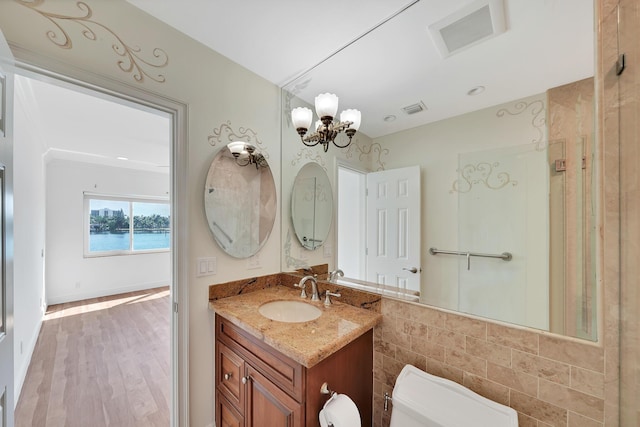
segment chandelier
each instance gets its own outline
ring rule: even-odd
[[[338,98],[335,94],[326,93],[316,96],[315,105],[316,113],[320,120],[316,121],[315,126],[315,131],[306,135],[312,123],[313,113],[309,108],[303,107],[294,108],[291,113],[292,115],[292,122],[301,138],[302,142],[307,146],[314,146],[321,143],[326,153],[331,141],[337,148],[345,148],[350,144],[353,136],[359,128],[361,121],[361,112],[354,109],[348,109],[341,112],[340,117],[340,121],[335,124],[333,120],[338,110]],[[349,139],[347,143],[343,145],[338,144],[335,140],[338,134],[344,131]]]
[[[234,158],[236,163],[240,166],[246,166],[251,164],[255,164],[256,170],[260,167],[268,167],[268,163],[263,155],[256,151],[256,147],[242,141],[234,141],[226,145],[227,146]]]

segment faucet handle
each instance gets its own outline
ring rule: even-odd
[[[336,291],[337,292],[333,293],[328,290],[326,290],[325,293],[325,299],[324,304],[325,306],[329,306],[332,304],[330,298],[331,296],[336,297],[341,297],[341,294]]]
[[[302,298],[306,298],[307,296],[305,288],[305,284],[301,284],[302,282],[300,283],[294,283],[294,287],[298,287],[301,288],[301,292],[300,297]]]

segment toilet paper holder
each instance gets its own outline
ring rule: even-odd
[[[321,385],[320,392],[321,394],[326,395],[332,396],[337,393],[336,392],[330,389],[327,382],[325,382]]]

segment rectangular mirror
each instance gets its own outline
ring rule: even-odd
[[[465,16],[483,5],[481,1],[457,0],[430,2],[418,1],[283,87],[282,160],[282,212],[288,212],[292,184],[298,170],[307,162],[314,162],[324,168],[330,178],[337,202],[333,217],[332,235],[321,248],[309,252],[291,238],[291,218],[283,215],[283,271],[291,271],[301,267],[328,264],[329,270],[342,269],[346,275],[339,282],[420,303],[585,339],[597,340],[596,228],[598,221],[597,143],[595,139],[594,50],[594,3],[580,0],[556,0],[544,2],[492,1],[490,7],[503,8],[504,30],[443,54],[433,37],[442,22]],[[411,228],[421,241],[418,264],[398,263],[397,272],[382,279],[371,266],[369,255],[375,245],[362,229],[370,228],[376,212],[367,213],[355,196],[343,199],[339,169],[346,168],[361,175],[418,165],[420,172],[420,226]],[[291,124],[290,110],[301,105],[312,109],[315,95],[329,91],[339,95],[339,109],[356,108],[362,112],[362,125],[347,148],[330,147],[326,153],[320,147],[305,147]],[[399,234],[386,233],[385,238],[404,242]],[[338,135],[339,146],[348,142],[344,134]],[[419,289],[407,285],[418,276]],[[387,224],[386,230],[399,230],[399,224]],[[508,252],[511,256],[508,261],[498,256]],[[450,253],[429,252],[430,247]],[[340,226],[348,221],[351,232]],[[545,22],[544,32],[536,23]]]

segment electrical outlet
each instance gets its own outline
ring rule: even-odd
[[[75,284],[75,288],[78,289],[81,287],[81,284],[78,280]]]
[[[260,259],[259,254],[255,254],[247,259],[247,269],[256,269],[261,267]]]
[[[323,254],[325,258],[330,258],[332,255],[332,248],[331,244],[325,243],[323,246]]]

